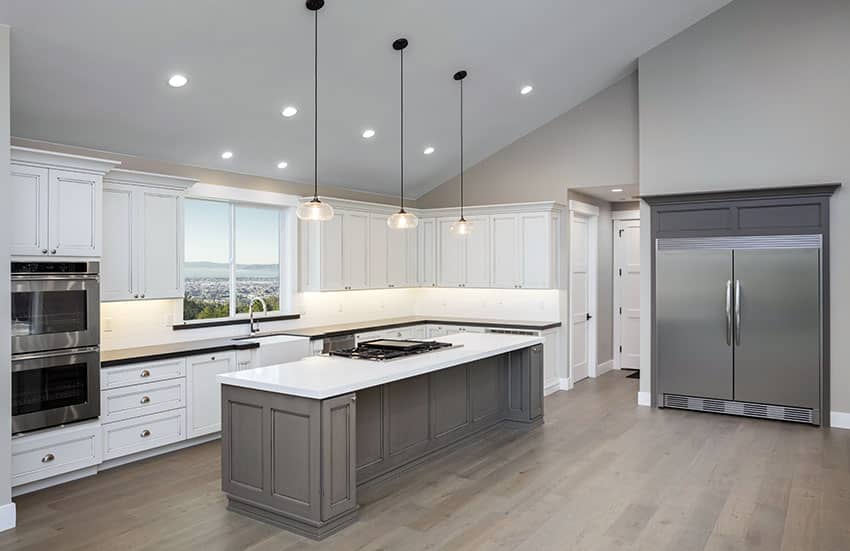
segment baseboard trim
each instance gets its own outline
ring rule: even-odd
[[[572,382],[570,377],[565,377],[567,378],[560,378],[559,381],[560,386],[560,390],[571,390],[573,387]]]
[[[602,363],[598,364],[596,371],[596,377],[600,376],[605,373],[614,369],[614,363],[613,359]]]
[[[37,491],[83,478],[96,475],[98,471],[98,465],[91,466],[65,473],[19,485],[12,488],[12,496],[16,497]]]
[[[651,392],[641,392],[639,391],[637,395],[637,402],[639,406],[651,406]]]
[[[561,390],[560,380],[556,380],[547,382],[544,387],[544,396],[547,396]]]
[[[221,438],[221,432],[215,433],[177,442],[156,448],[117,458],[105,461],[98,465],[98,470],[103,471],[123,465],[139,461],[202,444]]]
[[[830,411],[830,426],[833,428],[850,429],[850,413],[844,412],[834,411]]]
[[[15,528],[16,524],[16,504],[13,502],[0,506],[0,531],[3,531]]]

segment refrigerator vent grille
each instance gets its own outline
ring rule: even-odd
[[[657,238],[656,243],[656,251],[696,250],[694,249],[725,250],[734,249],[821,248],[822,244],[822,236],[818,234],[811,234],[807,235],[777,235],[755,236],[732,236],[687,238]]]
[[[814,411],[806,408],[786,407],[728,400],[709,399],[678,395],[664,394],[664,407],[735,415],[814,424]]]

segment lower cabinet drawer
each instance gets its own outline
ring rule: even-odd
[[[107,423],[159,412],[186,407],[186,381],[181,378],[107,390],[101,392],[101,422]]]
[[[181,441],[186,439],[186,420],[185,409],[170,411],[103,425],[103,459],[108,460]]]
[[[101,369],[101,390],[103,390],[181,377],[186,377],[186,361],[185,357],[149,362],[142,362],[105,368]]]
[[[11,459],[12,485],[17,486],[95,465],[101,462],[101,424],[95,421],[76,425],[70,425],[34,434],[13,438],[11,445]]]

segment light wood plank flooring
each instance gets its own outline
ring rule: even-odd
[[[248,550],[252,551],[482,549],[523,550],[691,550],[850,551],[850,431],[819,429],[785,423],[636,407],[637,382],[615,371],[546,398],[546,425],[530,433],[498,429],[482,440],[427,463],[381,489],[362,493],[360,521],[324,542],[313,542],[227,511],[219,482],[219,446],[216,442],[105,472],[99,475],[18,498],[18,528],[0,535],[0,550]]]

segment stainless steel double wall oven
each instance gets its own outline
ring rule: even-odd
[[[99,262],[11,262],[12,433],[19,433],[99,417],[100,328],[99,323]]]

